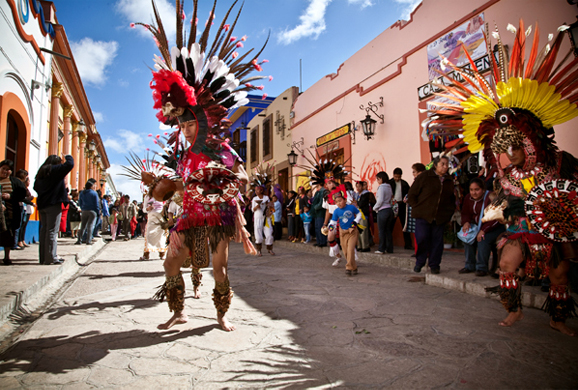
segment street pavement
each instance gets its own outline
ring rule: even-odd
[[[80,389],[103,388],[127,389],[320,388],[524,388],[576,388],[578,384],[578,340],[550,330],[546,313],[533,309],[525,309],[525,319],[511,328],[498,327],[497,322],[505,317],[505,312],[497,300],[425,284],[427,279],[439,275],[416,274],[403,267],[383,266],[378,255],[360,254],[359,275],[347,278],[344,267],[331,267],[332,261],[323,250],[300,244],[279,243],[275,248],[276,256],[253,257],[243,254],[241,245],[232,243],[230,251],[230,281],[235,294],[228,317],[238,328],[233,332],[224,332],[218,327],[211,297],[213,282],[210,269],[204,269],[200,300],[193,300],[189,269],[183,272],[187,284],[186,305],[189,322],[167,330],[158,330],[155,326],[171,317],[166,304],[155,302],[151,297],[164,280],[162,260],[138,261],[145,240],[108,243],[92,262],[80,268],[75,279],[63,287],[48,310],[22,333],[0,358],[0,389]],[[451,262],[449,253],[442,263],[442,275],[459,264],[458,255]],[[570,319],[569,326],[577,330],[578,321]],[[483,277],[488,285],[496,282]]]

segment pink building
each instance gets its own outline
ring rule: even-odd
[[[383,169],[391,176],[394,167],[402,167],[405,179],[411,183],[411,165],[416,162],[428,163],[431,159],[430,144],[423,140],[421,122],[427,117],[419,112],[433,97],[429,83],[437,74],[432,70],[436,65],[435,53],[442,52],[450,59],[459,60],[460,54],[454,41],[463,40],[476,59],[484,63],[484,55],[488,55],[481,30],[487,22],[491,31],[498,26],[504,44],[512,47],[514,36],[505,29],[509,22],[517,27],[520,17],[529,25],[539,22],[540,48],[546,43],[548,34],[556,34],[558,27],[564,23],[570,24],[576,21],[577,8],[564,0],[470,0],[466,1],[444,0],[424,0],[413,13],[409,21],[398,21],[342,64],[336,72],[320,80],[300,95],[293,106],[291,131],[293,140],[303,137],[306,147],[315,144],[320,155],[329,155],[353,166],[353,181],[362,178],[370,183],[370,189],[376,191],[375,174]],[[578,117],[555,128],[557,144],[560,148],[578,156]],[[365,118],[367,106],[375,103],[377,115],[383,115],[383,122],[371,111],[372,118],[377,120],[375,135],[370,141],[365,138],[362,131],[352,132],[351,128],[361,130],[360,120]],[[570,38],[563,42],[559,58],[563,58],[571,47]],[[300,156],[297,163],[305,163]]]

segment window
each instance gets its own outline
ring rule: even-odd
[[[263,161],[270,160],[272,157],[273,142],[272,131],[272,114],[263,121]]]
[[[256,127],[251,130],[250,135],[250,145],[251,149],[250,154],[250,158],[251,168],[255,167],[259,163],[258,159],[259,137],[259,129],[257,125]]]

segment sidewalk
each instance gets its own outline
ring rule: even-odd
[[[499,300],[498,295],[485,292],[485,287],[493,287],[499,285],[499,280],[489,277],[476,277],[474,273],[466,274],[459,274],[458,271],[464,267],[465,257],[463,251],[444,250],[441,265],[441,273],[436,275],[431,273],[428,267],[424,267],[420,273],[412,272],[415,265],[415,258],[411,256],[414,250],[406,250],[395,246],[393,254],[374,254],[375,245],[371,252],[358,253],[358,264],[369,263],[401,269],[411,272],[411,276],[425,279],[425,284],[461,292],[469,294]],[[524,285],[522,289],[522,303],[524,307],[541,308],[547,297],[547,293],[541,291],[540,287],[528,286]],[[328,260],[335,260],[329,257],[327,247],[323,248],[314,247],[313,244],[293,243],[285,239],[273,242],[276,247],[306,251],[317,254],[327,254]]]
[[[12,314],[19,311],[32,312],[46,301],[52,292],[56,291],[81,268],[83,264],[100,251],[107,244],[101,239],[95,239],[93,245],[74,245],[76,239],[70,238],[58,238],[58,254],[66,261],[61,265],[39,265],[39,244],[32,244],[24,250],[14,250],[9,254],[14,265],[8,266],[1,266],[0,271],[0,340],[11,331],[12,327],[8,320]]]

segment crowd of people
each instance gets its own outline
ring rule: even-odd
[[[444,233],[452,230],[450,221],[461,219],[463,232],[480,223],[484,205],[491,203],[490,190],[486,190],[486,180],[482,171],[470,179],[463,195],[455,176],[448,174],[450,162],[448,156],[440,156],[433,161],[428,170],[423,163],[415,163],[412,167],[413,181],[411,185],[402,178],[403,172],[401,168],[394,168],[391,179],[386,172],[378,172],[375,179],[378,185],[376,192],[369,191],[367,181],[357,181],[354,185],[347,181],[341,184],[334,180],[327,180],[324,185],[315,184],[308,188],[300,186],[297,191],[284,191],[277,185],[273,187],[257,186],[244,195],[244,214],[260,257],[263,241],[269,254],[274,255],[273,246],[274,241],[284,239],[297,243],[311,244],[317,247],[333,246],[328,242],[329,233],[322,231],[330,225],[336,208],[341,208],[334,202],[336,194],[343,200],[355,217],[360,211],[354,240],[348,239],[344,248],[343,238],[351,229],[352,218],[338,219],[333,230],[343,229],[344,234],[337,234],[333,244],[348,252],[351,242],[355,242],[353,258],[359,252],[368,252],[375,246],[375,254],[394,253],[393,231],[398,222],[403,235],[404,249],[414,251],[412,256],[416,258],[414,270],[418,274],[427,263],[433,274],[439,273],[444,246]],[[481,224],[475,240],[463,244],[465,255],[465,267],[458,272],[463,274],[471,272],[480,277],[488,275],[490,258],[496,246],[497,239],[504,230],[504,226],[496,221]],[[336,258],[332,265],[338,266],[342,256],[337,248],[328,253]],[[284,237],[284,226],[287,232]]]

